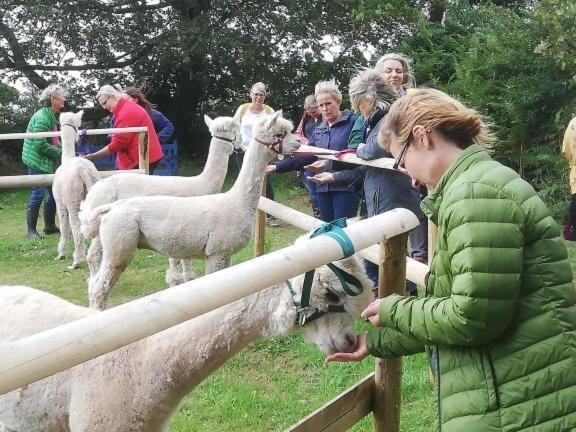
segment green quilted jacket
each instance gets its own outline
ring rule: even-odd
[[[427,281],[427,298],[409,298],[393,295],[383,300],[378,314],[384,326],[368,333],[368,350],[375,356],[387,358],[422,352],[425,345],[433,346],[437,355],[432,368],[437,370],[439,424],[442,432],[530,431],[534,432],[567,431],[576,426],[576,297],[566,248],[560,237],[559,228],[534,190],[512,170],[491,159],[481,147],[474,145],[467,148],[441,179],[436,189],[422,204],[423,209],[438,228],[438,244]]]
[[[53,173],[55,170],[55,160],[61,159],[61,149],[52,145],[50,138],[28,138],[24,140],[22,155],[22,161],[27,166],[45,173]],[[29,122],[26,132],[45,132],[52,131],[53,127],[58,123],[54,113],[50,107],[44,107],[34,113]]]

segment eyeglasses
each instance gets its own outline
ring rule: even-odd
[[[398,69],[388,68],[384,68],[383,71],[384,73],[389,74],[393,72],[394,72],[399,75],[404,73],[404,70],[400,68]]]
[[[102,108],[107,109],[106,105],[107,103],[110,98],[110,95],[107,99],[102,102],[99,102]]]
[[[398,167],[404,168],[402,161],[408,147],[411,143],[412,141],[410,136],[405,142],[403,147],[401,151],[395,160],[393,165],[393,169],[397,170],[400,168]]]

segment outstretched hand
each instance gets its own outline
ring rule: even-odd
[[[332,362],[344,362],[361,361],[369,355],[367,348],[366,341],[367,333],[362,333],[357,336],[357,341],[353,352],[348,353],[340,352],[332,354],[326,357],[325,363]]]
[[[314,172],[315,173],[320,173],[325,171],[327,162],[326,160],[318,160],[308,165],[304,166],[304,168]]]
[[[268,175],[276,173],[277,168],[275,164],[270,164],[272,165],[267,165],[265,169],[265,174]]]
[[[334,182],[334,177],[332,173],[328,172],[323,172],[307,178],[315,183],[320,184],[325,184]]]

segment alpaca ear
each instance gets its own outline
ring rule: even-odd
[[[282,110],[277,110],[279,111],[274,112],[272,120],[274,123],[277,119],[282,117]]]
[[[80,111],[76,113],[76,118],[79,120],[77,121],[81,121],[82,118],[84,113],[84,110],[80,110]]]
[[[209,128],[210,128],[213,122],[213,121],[208,115],[204,115],[204,119],[205,123],[208,127]]]
[[[281,296],[281,299],[276,310],[271,315],[266,331],[265,330],[266,335],[272,337],[286,335],[292,330],[295,324],[297,316],[297,311],[293,301],[292,296],[286,285],[286,282],[280,282],[283,289]]]

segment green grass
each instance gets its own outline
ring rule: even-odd
[[[313,346],[303,341],[301,333],[297,332],[288,337],[256,341],[214,373],[186,398],[172,420],[170,428],[171,432],[212,431],[282,431],[362,379],[374,369],[374,360],[370,358],[360,363],[339,363],[323,364],[324,356]],[[72,272],[66,268],[70,260],[54,261],[58,236],[50,236],[37,242],[25,239],[25,213],[28,190],[0,190],[0,284],[22,284],[45,290],[80,305],[87,305],[86,283],[87,267]],[[435,423],[435,413],[432,390],[427,383],[427,363],[424,354],[404,359],[401,431],[433,431]],[[165,258],[151,251],[141,249],[110,294],[111,305],[119,304],[154,292],[164,287]],[[295,177],[285,174],[274,177],[276,197],[278,201],[310,214],[306,192],[296,185]],[[271,251],[291,244],[301,231],[281,222],[281,228],[266,231],[266,250]],[[233,264],[252,258],[253,244],[233,256]],[[371,429],[371,415],[354,426],[351,431],[366,431]],[[187,175],[199,172],[196,166],[187,166],[182,170]],[[199,275],[203,273],[203,263],[196,263],[195,270]],[[224,186],[227,190],[233,179],[233,174]],[[39,228],[44,227],[40,219]]]

